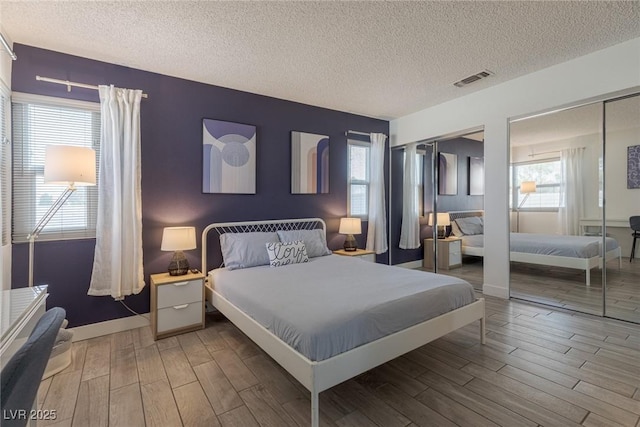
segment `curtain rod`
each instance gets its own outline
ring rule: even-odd
[[[17,55],[14,53],[5,37],[0,32],[0,41],[12,60],[17,60]]]
[[[363,132],[351,130],[347,130],[349,131],[345,131],[345,136],[347,136],[350,134],[361,135],[366,136],[370,136],[370,133]]]
[[[548,151],[536,153],[532,153],[527,156],[531,157],[534,157],[540,155],[555,153],[559,153],[562,151],[560,150],[556,150],[552,151]]]
[[[66,80],[52,79],[54,78],[43,77],[36,75],[36,80],[50,83],[61,84],[67,86],[67,91],[70,92],[72,87],[77,87],[89,89],[98,90],[98,86],[81,83],[73,82]],[[143,93],[142,96],[144,98],[148,98],[147,94]]]

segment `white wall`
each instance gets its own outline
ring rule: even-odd
[[[10,244],[0,247],[0,290],[10,289],[11,285],[11,244]],[[6,94],[10,94],[11,84],[11,78],[12,60],[10,57],[2,47],[0,47],[0,90],[6,91]],[[0,30],[12,47],[13,44],[7,34],[0,24]],[[8,133],[10,134],[10,119]]]
[[[487,294],[508,298],[509,269],[508,164],[509,159],[508,140],[508,125],[509,119],[580,103],[585,100],[604,99],[615,93],[640,91],[640,37],[501,84],[394,120],[390,123],[391,145],[395,146],[484,126],[485,136],[485,234],[491,237],[485,240],[484,279],[483,291]]]

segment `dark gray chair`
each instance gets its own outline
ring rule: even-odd
[[[0,376],[0,401],[3,427],[22,427],[27,425],[29,414],[33,407],[45,368],[47,363],[57,335],[66,314],[64,309],[56,307],[49,310],[41,317],[24,345],[15,353],[1,371]]]
[[[633,260],[635,255],[636,241],[637,238],[640,238],[640,216],[631,216],[629,220],[630,222],[630,228],[632,229],[633,233],[632,232],[633,239],[632,248],[630,258],[630,262]]]

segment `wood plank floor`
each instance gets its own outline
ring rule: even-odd
[[[486,345],[479,345],[478,324],[470,325],[351,380],[320,394],[322,426],[578,426],[640,426],[640,329],[638,325],[487,297],[488,332]],[[219,316],[208,316],[206,329],[154,342],[148,327],[73,343],[73,364],[64,371],[42,382],[38,397],[39,409],[57,410],[57,421],[38,425],[77,426],[308,426],[310,417],[309,393],[227,320]]]
[[[580,270],[518,263],[511,263],[511,296],[520,299],[596,315],[602,315],[602,271],[596,268],[591,270],[591,285],[588,289],[585,285],[585,272]],[[640,323],[640,258],[629,263],[629,258],[623,258],[620,268],[617,260],[611,261],[607,264],[607,316],[619,319]],[[477,290],[481,290],[483,281],[482,258],[476,257],[464,257],[462,268],[441,272],[468,280]]]

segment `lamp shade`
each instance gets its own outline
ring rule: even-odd
[[[196,248],[196,240],[195,227],[185,226],[187,227],[164,227],[161,246],[161,251],[178,251],[194,249]]]
[[[361,218],[341,218],[340,223],[339,230],[339,234],[362,234],[361,225]]]
[[[438,213],[437,216],[437,220],[438,226],[448,226],[452,223],[450,221],[450,217],[449,213]],[[428,225],[433,226],[433,213],[429,213]]]
[[[96,184],[96,151],[88,147],[61,145],[47,145],[45,155],[44,178],[44,182],[48,184],[70,185],[81,186],[91,186]]]
[[[520,188],[520,193],[525,194],[531,193],[535,193],[536,191],[536,182],[534,181],[525,181],[521,183]]]

